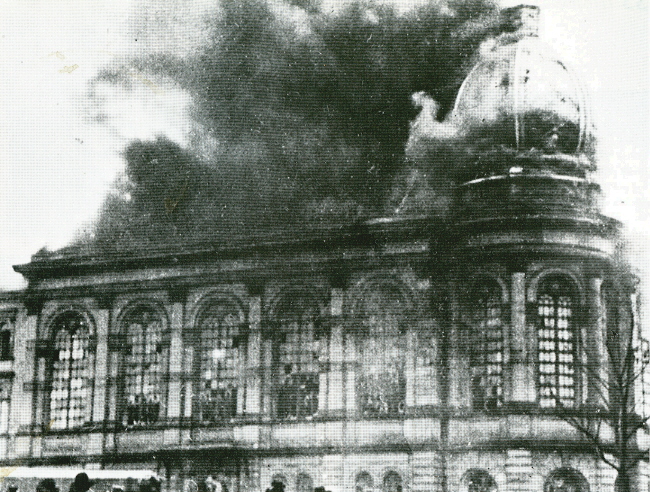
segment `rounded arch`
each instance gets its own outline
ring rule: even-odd
[[[546,492],[589,492],[589,486],[585,477],[576,469],[566,467],[562,467],[551,472],[545,481],[543,491]]]
[[[219,292],[207,294],[199,301],[192,314],[193,326],[185,335],[185,343],[194,350],[193,360],[194,382],[193,414],[197,420],[206,423],[213,423],[235,417],[237,413],[238,400],[241,393],[240,375],[244,358],[247,350],[248,330],[245,312],[239,298]]]
[[[490,473],[482,469],[470,469],[464,473],[461,479],[461,492],[497,492],[498,488],[497,483]]]
[[[482,294],[488,287],[491,292],[498,292],[500,300],[503,304],[509,302],[509,289],[507,283],[500,275],[486,272],[480,272],[471,276],[469,281],[464,289],[465,291],[465,296],[471,299]]]
[[[215,289],[205,293],[195,302],[187,316],[187,325],[191,327],[197,327],[201,316],[212,306],[218,305],[229,306],[233,313],[238,312],[238,323],[243,324],[248,323],[248,311],[243,300],[238,296],[233,293],[219,289]]]
[[[265,304],[265,317],[270,320],[275,321],[279,321],[289,313],[293,313],[308,308],[314,317],[319,318],[326,314],[329,302],[328,295],[328,290],[324,286],[314,283],[302,282],[304,283],[295,283],[281,286],[277,292],[270,296]]]
[[[374,481],[372,476],[369,472],[365,471],[359,471],[355,476],[355,492],[374,492]]]
[[[61,310],[49,320],[48,329],[51,339],[51,350],[48,362],[48,377],[50,385],[47,414],[47,419],[52,429],[67,429],[79,427],[91,419],[92,379],[93,372],[94,352],[91,342],[89,316],[85,312],[69,307]]]
[[[382,295],[391,302],[393,306],[398,308],[402,316],[415,315],[419,310],[419,304],[413,287],[397,276],[389,273],[383,274],[379,273],[364,278],[357,282],[350,291],[344,303],[344,313],[346,317],[352,324],[356,324],[368,315],[368,311],[376,300],[377,296]]]
[[[579,356],[582,343],[579,319],[581,291],[576,279],[565,272],[552,272],[539,277],[536,286],[535,307],[536,313],[535,317],[537,342],[538,395],[540,406],[547,408],[572,407],[579,401],[579,396],[581,375],[578,370],[580,363]]]
[[[320,374],[323,370],[320,362],[324,360],[329,339],[329,324],[322,318],[326,308],[326,293],[315,285],[306,283],[289,285],[269,301],[269,310],[270,322],[266,327],[265,336],[272,341],[272,361],[275,380],[273,390],[273,409],[276,416],[282,419],[298,419],[311,418],[318,412],[320,404],[319,400]]]
[[[464,334],[469,344],[469,357],[471,377],[471,405],[474,410],[495,410],[503,405],[504,348],[505,344],[504,328],[507,323],[507,311],[504,299],[507,299],[507,294],[504,290],[504,285],[493,276],[481,276],[471,286],[470,294],[465,303],[471,311],[470,332]]]
[[[407,333],[410,323],[417,323],[415,295],[407,284],[395,276],[387,274],[376,274],[361,280],[355,287],[349,296],[347,310],[348,334],[352,336],[357,352],[357,365],[355,382],[356,406],[362,416],[372,418],[403,415],[406,410],[406,361],[409,357],[407,346]]]
[[[43,334],[42,338],[51,339],[54,335],[53,330],[54,324],[61,316],[65,316],[69,314],[73,315],[77,315],[82,319],[88,330],[89,336],[95,336],[96,325],[95,318],[84,305],[72,303],[59,306],[45,317],[42,322]]]
[[[121,353],[121,372],[124,376],[120,386],[121,397],[119,407],[121,423],[126,427],[151,425],[163,418],[166,399],[166,387],[169,353],[168,329],[170,324],[167,312],[159,302],[143,299],[132,302],[123,308],[118,317],[118,329],[120,344],[117,348]]]
[[[528,284],[527,296],[528,302],[536,302],[540,294],[540,290],[551,287],[554,283],[558,283],[558,288],[571,293],[577,300],[580,306],[584,305],[586,301],[585,292],[585,287],[575,273],[565,269],[547,269],[542,271],[532,278]]]
[[[267,492],[271,491],[272,492],[287,492],[289,482],[285,474],[281,473],[273,473],[271,480],[271,485],[270,489],[267,489]]]
[[[402,477],[398,471],[394,470],[389,470],[384,474],[382,482],[382,492],[402,492],[403,488],[403,481]]]
[[[120,311],[116,319],[116,325],[118,328],[118,333],[123,336],[128,333],[127,322],[146,312],[155,314],[162,323],[162,331],[166,332],[170,325],[169,314],[162,303],[156,300],[144,299],[139,299],[131,302],[124,306]]]

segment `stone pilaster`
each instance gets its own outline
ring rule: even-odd
[[[534,323],[528,323],[526,319],[526,278],[524,272],[514,272],[511,277],[511,291],[510,295],[511,303],[509,344],[507,348],[510,372],[508,380],[509,392],[507,399],[512,402],[523,403],[532,403],[536,402],[535,355],[535,344],[536,336]]]
[[[608,360],[605,341],[606,328],[603,317],[604,311],[601,294],[602,278],[589,278],[588,283],[588,289],[586,293],[586,309],[584,327],[587,370],[584,376],[586,380],[587,394],[582,397],[588,404],[596,406],[604,406],[604,402],[608,376],[607,369]]]
[[[507,486],[507,491],[518,492],[534,492],[533,476],[534,470],[532,464],[532,455],[530,450],[520,449],[512,449],[507,451],[506,464],[505,463]]]
[[[110,323],[110,309],[93,309],[91,313],[95,323],[95,338],[96,342],[95,351],[94,378],[94,387],[91,419],[93,423],[99,426],[105,421],[108,373],[108,338]],[[94,433],[89,435],[88,443],[86,449],[89,454],[100,455],[103,450],[103,435],[100,433]]]
[[[248,316],[249,326],[248,349],[246,392],[246,413],[251,414],[259,414],[261,401],[260,387],[260,369],[262,366],[262,356],[261,349],[262,345],[261,326],[261,298],[258,296],[252,296],[249,301],[249,311]]]
[[[28,341],[35,340],[38,320],[38,315],[28,315],[24,312],[19,312],[16,321],[16,332],[14,338],[14,367],[15,375],[13,383],[10,413],[10,419],[9,434],[15,434],[19,428],[29,426],[32,421],[32,405],[34,393],[26,387],[33,377],[35,360],[33,350],[28,350]],[[13,448],[9,453],[9,458],[24,457],[29,456],[29,437],[25,436],[16,437]]]
[[[169,381],[167,403],[167,418],[169,422],[178,421],[181,415],[181,392],[183,364],[183,343],[182,339],[184,302],[174,302],[170,308],[170,319],[171,323],[170,330],[171,334],[169,354]],[[170,428],[165,431],[165,444],[172,444],[178,441],[178,429]]]
[[[343,290],[334,288],[331,292],[331,309],[330,314],[332,322],[330,335],[329,354],[329,390],[327,396],[327,404],[328,412],[338,413],[344,411],[344,374],[343,370],[344,362],[343,331],[343,327],[341,322],[343,309]]]
[[[468,340],[462,340],[467,333],[461,330],[460,321],[460,305],[456,292],[452,296],[450,310],[452,315],[448,354],[449,366],[449,371],[448,382],[449,386],[448,403],[449,407],[468,407],[470,404],[470,387],[471,381],[469,363],[469,358],[466,350],[462,350],[462,346],[467,346]]]
[[[412,484],[410,490],[413,492],[443,492],[445,480],[445,469],[443,457],[438,452],[432,451],[420,452],[414,453],[412,459]]]

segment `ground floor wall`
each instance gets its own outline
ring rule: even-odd
[[[319,486],[330,492],[493,492],[547,492],[552,477],[560,477],[563,472],[579,476],[589,492],[614,492],[615,470],[591,455],[561,452],[533,451],[526,449],[507,449],[496,451],[463,451],[442,453],[436,450],[385,452],[336,453],[328,454],[258,456],[237,456],[207,450],[198,456],[173,458],[169,456],[162,472],[168,474],[164,489],[169,492],[264,492],[272,488],[274,482],[283,482],[285,492],[310,492]],[[647,462],[642,462],[637,471],[636,491],[648,492],[649,471]],[[497,488],[477,488],[479,484],[488,487],[492,484]]]

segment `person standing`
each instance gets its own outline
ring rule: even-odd
[[[82,473],[77,474],[73,482],[70,486],[69,492],[86,492],[91,489],[94,482],[90,480],[88,476],[85,472],[80,472]]]

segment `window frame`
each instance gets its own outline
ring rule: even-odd
[[[408,287],[398,280],[387,278],[376,278],[368,281],[356,292],[355,301],[350,307],[351,317],[348,332],[353,336],[357,357],[355,383],[355,407],[360,417],[372,419],[388,419],[406,415],[407,360],[409,356],[408,347],[408,329],[407,322],[414,313],[414,301],[408,293]],[[373,382],[371,375],[364,373],[364,350],[371,354],[373,350],[372,343],[379,344],[379,350],[385,349],[389,346],[400,354],[392,359],[400,361],[397,366],[383,360],[388,357],[381,357],[383,372],[379,373],[378,381]],[[388,328],[394,333],[387,333],[387,328],[376,323],[377,319],[368,303],[373,295],[394,300],[381,305],[398,304],[400,308],[389,314],[391,319]],[[381,391],[378,395],[371,392],[362,392],[361,387],[366,379],[375,386],[385,386],[379,379],[394,378],[393,386],[397,388],[387,399]],[[389,344],[390,339],[398,344]],[[373,336],[373,329],[377,336]]]
[[[9,361],[14,361],[14,353],[15,321],[15,313],[8,314],[3,312],[0,316],[0,362]]]
[[[581,335],[581,302],[580,291],[573,278],[566,274],[554,273],[542,277],[536,287],[534,302],[534,319],[536,346],[536,396],[539,407],[550,410],[575,409],[580,403],[580,392],[583,376],[580,372],[582,363],[580,356],[582,344]],[[554,382],[543,384],[543,376],[554,378]],[[553,372],[544,372],[542,368],[544,363],[549,368],[553,365]],[[542,304],[540,299],[544,296],[550,299],[550,303]],[[561,384],[562,378],[572,379],[571,384]],[[548,397],[543,395],[543,388],[550,388]],[[552,332],[552,337],[542,337],[546,332]],[[570,395],[562,395],[563,391],[571,391]],[[567,340],[572,347],[566,349]],[[567,297],[571,304],[565,305]]]
[[[372,475],[367,471],[359,471],[355,476],[355,492],[374,492],[374,480]]]
[[[192,410],[192,422],[203,425],[216,425],[234,419],[239,415],[238,408],[238,401],[240,397],[240,392],[245,396],[245,385],[240,378],[248,356],[248,341],[250,333],[246,312],[241,302],[232,296],[220,295],[208,295],[200,304],[196,311],[193,322],[192,340],[187,340],[193,346],[193,359],[191,377],[193,381]],[[227,415],[218,415],[211,419],[203,418],[202,403],[202,396],[203,384],[208,380],[203,378],[206,349],[204,333],[215,328],[210,328],[202,325],[210,309],[219,307],[226,306],[227,316],[236,312],[240,322],[226,325],[230,328],[237,328],[237,333],[231,337],[231,343],[234,347],[221,347],[217,349],[232,350],[237,350],[236,354],[227,354],[225,358],[233,364],[231,377],[211,380],[212,382],[217,381],[217,385],[227,379],[235,382],[234,411]],[[224,340],[224,338],[213,337],[212,341]],[[233,400],[228,403],[232,411]],[[224,326],[220,323],[216,329],[220,329]]]
[[[550,488],[555,486],[550,482],[558,477],[563,478],[567,478],[574,483],[570,485],[576,485],[581,488],[576,492],[589,492],[590,490],[589,484],[587,480],[581,472],[573,468],[567,467],[560,467],[562,468],[557,468],[552,471],[548,475],[544,481],[543,490],[545,492],[556,492]]]
[[[41,351],[40,356],[45,357],[46,391],[42,410],[45,416],[44,422],[50,422],[46,427],[47,431],[64,432],[74,431],[82,428],[92,421],[94,388],[95,356],[94,325],[90,316],[83,310],[71,307],[59,311],[52,315],[47,322],[47,351]],[[59,369],[56,366],[61,351],[57,345],[57,339],[60,333],[65,332],[69,334],[69,345],[68,350],[72,359],[75,344],[73,334],[78,332],[79,327],[72,329],[67,325],[73,317],[77,323],[85,329],[85,345],[83,349],[85,363],[81,369],[70,366]],[[87,392],[87,396],[76,398],[80,406],[72,407],[73,401],[71,395],[73,379],[80,379],[85,383],[82,389]],[[57,426],[53,417],[57,410],[65,412],[64,426]],[[74,409],[80,409],[80,414],[84,416],[75,424],[71,424],[71,414]],[[67,398],[55,399],[53,394],[57,391],[67,391]],[[56,388],[55,381],[64,381],[68,381],[67,388]],[[52,408],[54,401],[66,401],[65,407]],[[81,377],[73,378],[75,371],[81,371]],[[57,377],[57,372],[61,372],[63,377]],[[57,325],[64,322],[66,325]]]
[[[487,470],[479,468],[471,468],[464,473],[461,479],[461,490],[464,492],[498,492],[498,485],[495,479]],[[490,482],[487,484],[480,484],[481,487],[488,486],[489,488],[484,490],[470,489],[470,486],[473,486],[474,477],[481,477],[482,480]]]
[[[404,488],[404,479],[401,473],[394,469],[390,469],[385,472],[382,478],[381,492],[403,492]],[[396,487],[397,485],[397,490],[392,491],[392,484],[389,482],[395,477],[397,478]]]
[[[149,428],[164,425],[166,419],[169,373],[169,350],[170,346],[168,313],[161,304],[155,301],[143,300],[127,305],[120,314],[118,322],[119,344],[118,348],[119,356],[118,368],[119,386],[117,412],[116,416],[121,429],[128,430]],[[136,318],[129,325],[130,319],[147,310],[155,316],[151,324],[157,321],[161,324],[158,332],[155,351],[148,351],[150,342],[147,338],[147,328],[141,328],[144,351],[144,355],[160,354],[160,361],[155,364],[159,367],[155,374],[155,385],[158,389],[158,397],[154,397],[152,401],[146,401],[129,405],[129,377],[135,375],[136,379],[136,387],[139,383],[144,388],[146,375],[151,376],[152,372],[145,371],[146,361],[142,360],[138,363],[131,363],[128,358],[134,356],[129,339],[130,335],[129,331],[130,327],[138,324]],[[140,367],[137,373],[129,375],[128,370],[130,365]],[[146,419],[130,421],[132,415],[137,417],[137,412]],[[156,411],[157,417],[150,419]]]
[[[297,286],[285,291],[277,298],[270,313],[270,329],[266,331],[271,340],[272,407],[274,417],[284,421],[299,420],[310,420],[318,417],[321,410],[320,393],[321,375],[325,373],[328,359],[330,338],[329,325],[323,315],[325,302],[322,295],[308,286]]]
[[[506,335],[508,327],[507,312],[508,304],[505,299],[504,286],[495,277],[483,277],[475,283],[469,297],[469,306],[472,312],[472,327],[477,329],[470,352],[471,389],[470,394],[472,409],[480,411],[493,411],[503,406],[504,399]],[[490,327],[490,322],[498,319],[497,325]],[[490,311],[498,308],[498,313],[491,316]],[[491,389],[496,387],[496,395],[491,395]],[[496,360],[490,360],[490,355],[494,355]],[[477,378],[481,380],[478,384],[474,384]],[[494,384],[490,383],[491,377],[495,380]]]

